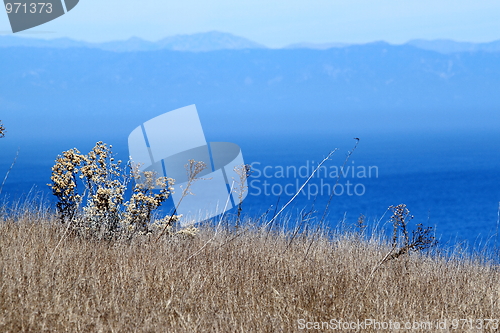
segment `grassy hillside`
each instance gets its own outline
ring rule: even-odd
[[[434,331],[437,324],[456,331],[471,331],[465,319],[478,326],[476,319],[500,318],[500,277],[497,267],[488,263],[450,256],[412,254],[381,262],[391,248],[378,236],[364,237],[358,232],[333,233],[322,230],[293,234],[253,227],[247,222],[238,232],[224,227],[204,226],[196,236],[166,237],[157,242],[145,235],[126,242],[97,241],[64,234],[66,229],[48,212],[27,212],[14,215],[4,213],[0,228],[0,332],[296,332],[316,327],[320,331],[334,331],[338,321],[349,322],[374,320],[360,331],[374,331],[385,323],[392,325],[408,323],[418,329],[412,331]],[[484,321],[490,332],[496,323]]]

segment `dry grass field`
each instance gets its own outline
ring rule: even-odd
[[[341,331],[377,331],[390,324],[386,331],[434,331],[475,332],[480,318],[487,331],[494,331],[495,322],[486,319],[500,318],[500,275],[495,265],[470,259],[434,254],[406,254],[379,264],[391,247],[378,237],[361,237],[355,232],[328,234],[324,231],[300,233],[294,237],[287,233],[248,227],[248,221],[237,231],[212,226],[202,227],[196,236],[163,237],[156,243],[154,237],[138,236],[130,241],[98,241],[65,234],[65,227],[50,213],[28,212],[15,215],[4,213],[0,226],[0,332],[266,332]],[[413,325],[410,330],[394,325]],[[438,329],[437,325],[446,325],[446,329]],[[362,326],[351,326],[359,320]]]

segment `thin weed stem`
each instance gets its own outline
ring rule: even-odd
[[[16,154],[16,155],[13,162],[7,172],[0,187],[0,193],[1,195],[4,186],[7,180],[9,175],[15,164],[19,155],[20,148],[18,148]]]
[[[323,214],[319,222],[323,222],[326,218],[331,202],[335,193],[335,189],[338,184],[339,184],[342,174],[342,172],[341,171],[338,175],[335,185],[334,185],[326,206],[324,210]],[[359,143],[360,139],[358,138],[353,138],[357,141],[356,142],[352,150],[348,152],[348,153],[345,159],[342,167],[341,170],[344,170],[347,163],[349,159],[357,147]]]
[[[273,223],[275,220],[287,207],[300,193],[302,190],[313,177],[314,175],[319,169],[338,149],[339,148],[336,148],[327,155],[318,165],[313,171],[309,177],[304,183],[298,190],[295,194],[279,211],[264,227],[266,227]]]

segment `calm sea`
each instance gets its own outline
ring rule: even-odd
[[[330,227],[334,228],[340,225],[355,225],[360,215],[364,215],[368,223],[386,227],[391,214],[387,211],[390,205],[406,204],[414,218],[412,222],[434,227],[436,235],[443,245],[466,241],[473,247],[492,246],[496,243],[500,197],[500,132],[456,132],[439,133],[367,133],[359,135],[360,141],[351,156],[347,158],[357,142],[351,134],[316,133],[309,135],[302,133],[282,133],[262,135],[244,135],[234,134],[208,141],[230,141],[240,145],[246,163],[253,165],[253,172],[249,182],[249,195],[242,205],[246,215],[259,216],[267,211],[271,214],[282,207],[306,181],[316,167],[331,150],[338,148],[330,160],[326,161],[286,210],[285,215],[296,217],[309,212],[307,223],[314,224],[323,217],[328,201],[327,221]],[[19,148],[19,156],[9,175],[1,195],[2,200],[11,202],[31,196],[42,195],[51,200],[50,192],[45,184],[50,181],[50,170],[57,153],[76,146],[86,153],[94,143],[89,141],[42,142],[38,141],[12,142],[2,138],[0,149],[0,175],[2,180]],[[118,158],[125,159],[127,154],[126,138],[118,138],[113,145]],[[335,194],[331,195],[335,184]]]

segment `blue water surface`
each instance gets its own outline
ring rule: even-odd
[[[228,141],[240,144],[246,163],[253,165],[253,173],[249,180],[249,194],[243,204],[243,211],[248,216],[260,216],[268,211],[267,219],[287,203],[316,167],[331,150],[338,149],[282,214],[294,218],[300,217],[305,212],[312,212],[307,223],[313,224],[320,221],[329,205],[325,220],[328,226],[335,228],[342,224],[354,225],[361,214],[373,225],[387,226],[391,214],[387,207],[404,203],[415,217],[412,222],[434,227],[437,238],[444,244],[454,244],[466,240],[471,247],[491,246],[496,243],[500,197],[500,132],[462,131],[455,130],[447,132],[419,133],[404,132],[382,133],[316,133],[309,131],[302,133],[289,133],[285,132],[261,134],[235,133],[219,138],[206,138],[210,141]],[[82,152],[88,152],[95,142],[91,139],[75,141],[68,139],[57,141],[29,140],[13,142],[4,139],[0,152],[0,175],[1,180],[12,164],[18,148],[19,155],[4,185],[1,196],[4,202],[14,202],[25,199],[27,194],[44,196],[48,201],[52,200],[47,184],[50,180],[50,169],[58,153],[77,146]],[[128,155],[126,137],[112,139],[117,158],[125,160]],[[339,171],[344,162],[348,174],[339,178],[331,172]],[[336,183],[338,195],[331,196],[331,189]],[[351,156],[347,159],[348,154],[356,145],[355,135],[360,139]]]

